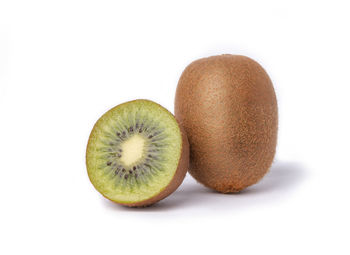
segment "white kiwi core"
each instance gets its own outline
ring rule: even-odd
[[[122,155],[120,159],[126,166],[129,166],[135,163],[142,158],[144,151],[145,139],[141,136],[137,134],[135,134],[127,140],[121,144],[122,152],[123,150]]]

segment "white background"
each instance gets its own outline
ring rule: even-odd
[[[349,241],[350,123],[349,119],[350,65],[350,8],[345,1],[156,1],[47,1],[1,1],[0,6],[0,254],[329,254],[350,254]],[[279,139],[276,158],[269,174],[258,184],[236,195],[225,195],[212,192],[198,184],[188,175],[180,188],[169,197],[154,206],[143,209],[130,209],[116,205],[101,197],[89,182],[84,161],[87,139],[95,121],[108,109],[120,103],[139,98],[149,99],[157,102],[173,112],[174,95],[178,79],[186,66],[193,60],[222,53],[243,54],[255,59],[266,69],[274,83],[279,103]]]

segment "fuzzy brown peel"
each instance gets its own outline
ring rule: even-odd
[[[255,61],[247,57],[235,55],[221,55],[198,60],[190,64],[184,71],[179,81],[176,92],[175,105],[175,116],[186,131],[190,145],[190,174],[198,181],[208,187],[224,193],[237,192],[259,181],[268,171],[274,158],[277,139],[278,113],[275,92],[271,81],[264,69]]]

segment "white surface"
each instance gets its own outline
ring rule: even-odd
[[[350,165],[349,161],[350,125],[349,27],[350,21],[348,1],[290,1],[211,1],[137,1],[1,1],[0,5],[0,202],[0,254],[245,254],[349,254],[349,197]],[[142,209],[129,209],[115,205],[101,197],[90,184],[86,173],[84,161],[86,143],[94,122],[108,109],[122,102],[138,98],[152,99],[172,111],[176,84],[183,69],[194,59],[222,53],[241,54],[252,57],[262,64],[273,80],[279,101],[280,124],[278,150],[275,162],[269,174],[258,184],[237,195],[225,195],[212,192],[198,184],[189,176],[174,194],[153,207]]]

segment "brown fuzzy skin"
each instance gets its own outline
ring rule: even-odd
[[[235,55],[221,55],[198,60],[190,64],[184,71],[179,81],[176,92],[175,105],[175,116],[186,131],[190,145],[190,174],[198,181],[206,186],[223,193],[238,192],[247,187],[258,182],[268,171],[274,158],[277,140],[278,114],[275,92],[271,81],[264,69],[256,62],[248,57]]]
[[[171,182],[157,195],[153,197],[146,200],[134,203],[122,204],[123,205],[131,207],[146,207],[151,205],[165,198],[175,191],[180,185],[183,181],[185,177],[189,167],[189,144],[185,130],[179,125],[181,131],[182,137],[182,152],[179,161],[177,169],[175,173]]]

